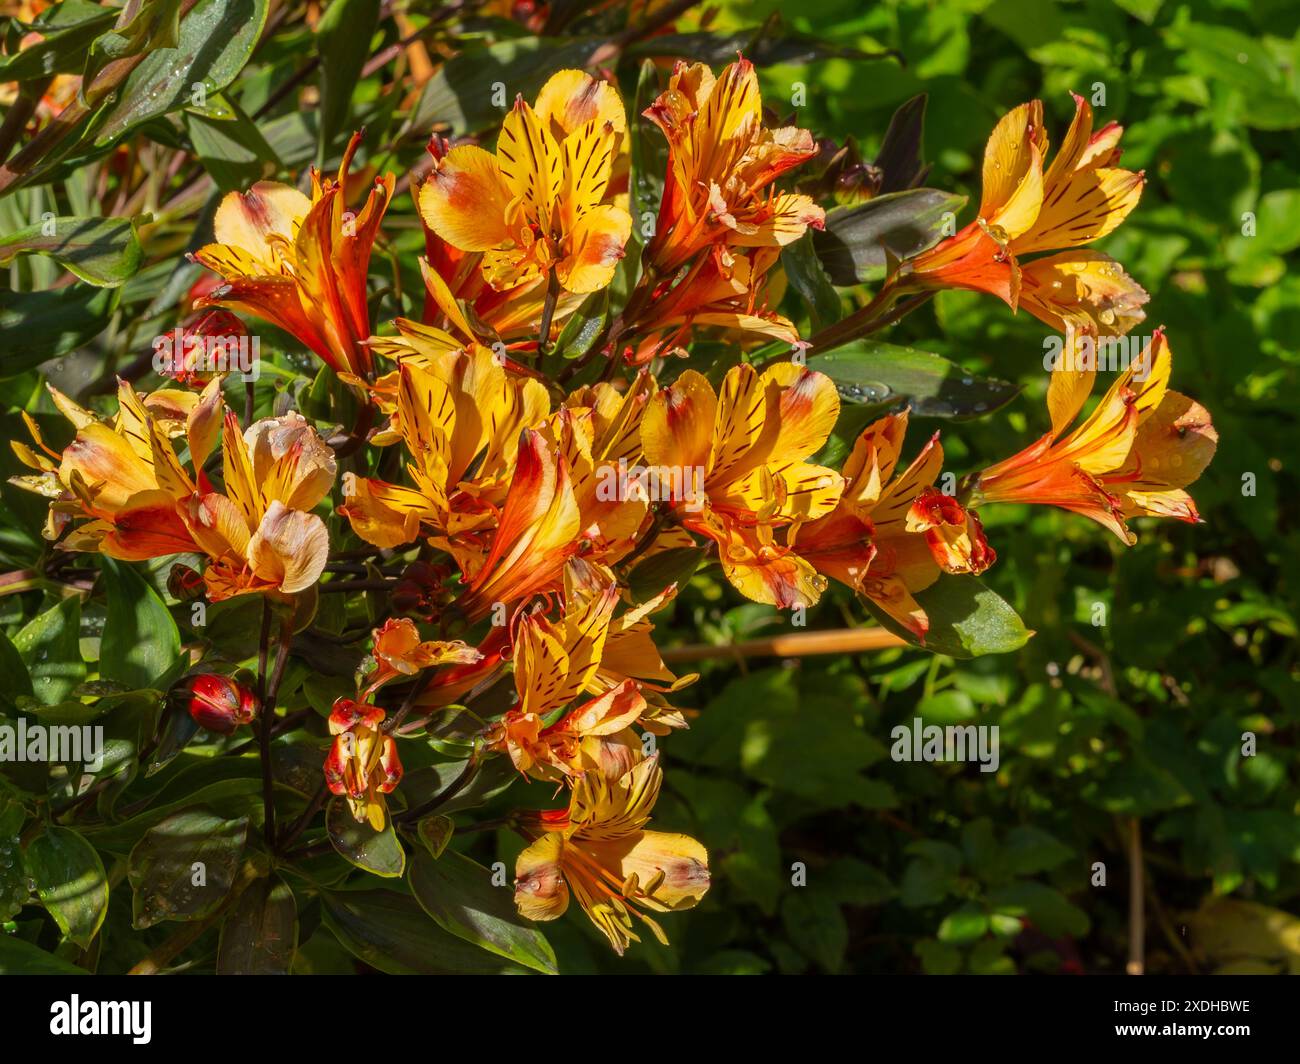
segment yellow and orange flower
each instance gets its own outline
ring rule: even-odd
[[[324,776],[330,792],[345,799],[357,823],[367,823],[376,831],[384,831],[387,821],[387,807],[383,796],[396,788],[404,774],[394,739],[380,729],[386,713],[377,706],[339,697],[334,704],[327,724],[334,739],[324,765]]]
[[[618,591],[610,569],[578,559],[565,568],[563,610],[558,620],[552,620],[539,610],[521,616],[514,628],[513,661],[518,703],[490,729],[489,746],[506,752],[520,771],[542,779],[573,777],[591,769],[620,776],[640,755],[640,740],[629,729],[636,722],[659,735],[686,724],[684,718],[665,703],[661,692],[679,689],[696,677],[676,678],[666,667],[650,639],[646,615],[671,596],[671,590],[615,619]],[[556,718],[554,713],[585,695],[596,696]],[[655,700],[653,705],[642,691],[643,684]]]
[[[324,179],[313,169],[311,198],[289,185],[262,180],[245,192],[226,195],[214,219],[215,241],[194,252],[194,259],[220,275],[226,282],[199,301],[199,305],[222,304],[258,316],[296,337],[334,370],[369,378],[373,359],[364,344],[371,334],[367,297],[367,269],[381,220],[390,201],[395,183],[392,173],[377,179],[362,208],[355,213],[348,210],[344,197],[349,168],[361,139],[357,133],[348,144],[336,179]]]
[[[779,302],[781,290],[769,293],[769,274],[779,261],[779,248],[757,248],[747,253],[718,244],[694,263],[685,277],[673,285],[663,281],[629,328],[644,337],[627,360],[638,366],[689,340],[694,328],[711,326],[735,332],[741,340],[746,334],[778,340],[793,345],[799,342],[799,333],[792,322],[772,309]]]
[[[119,414],[105,423],[52,389],[55,403],[79,430],[61,456],[45,446],[33,421],[27,421],[42,455],[15,442],[16,454],[41,474],[16,480],[18,485],[53,498],[47,533],[53,538],[74,515],[90,519],[68,530],[61,543],[66,549],[99,552],[132,561],[192,551],[209,557],[203,578],[213,602],[246,592],[292,596],[316,584],[328,557],[328,535],[322,519],[309,512],[330,492],[335,474],[335,455],[305,419],[295,413],[256,422],[241,434],[233,414],[224,410],[218,378],[200,394],[164,389],[141,398],[127,381],[119,384]],[[224,489],[215,491],[203,468],[221,438]],[[194,474],[179,461],[172,438],[185,435]]]
[[[777,539],[777,529],[824,516],[837,505],[843,481],[838,473],[805,460],[823,446],[839,414],[839,396],[828,376],[788,363],[780,363],[761,372],[743,363],[727,372],[719,395],[702,375],[689,369],[654,397],[642,421],[642,442],[647,463],[658,471],[668,471],[673,517],[683,527],[716,541],[726,578],[747,597],[786,608],[815,603],[826,583],[813,567]]]
[[[441,155],[433,144],[434,167],[418,194],[420,213],[429,229],[461,251],[482,253],[482,274],[495,289],[511,289],[553,274],[562,288],[571,293],[590,293],[609,285],[630,234],[631,219],[625,209],[606,201],[615,158],[626,128],[626,116],[616,87],[576,70],[563,70],[550,77],[531,108],[520,96],[504,122],[494,155],[477,146],[461,145]]]
[[[647,248],[647,257],[661,275],[669,275],[699,251],[715,243],[741,247],[782,247],[800,238],[809,227],[822,228],[825,212],[806,195],[778,191],[771,186],[780,175],[817,155],[817,147],[810,132],[794,127],[770,129],[763,126],[761,96],[754,66],[742,57],[716,77],[706,65],[678,62],[666,89],[643,114],[662,130],[669,144],[669,165],[655,233]]]
[[[293,413],[256,422],[241,434],[233,413],[226,412],[222,434],[224,492],[202,491],[188,499],[184,516],[200,549],[210,560],[203,574],[210,598],[215,601],[244,593],[265,592],[291,596],[316,584],[328,559],[329,541],[324,521],[310,511],[328,495],[336,476],[335,454],[301,415]]]
[[[895,477],[908,422],[907,411],[882,418],[863,430],[843,468],[844,490],[832,512],[798,526],[790,535],[791,546],[816,570],[856,590],[921,639],[929,629],[929,619],[914,595],[938,580],[941,572],[980,573],[996,558],[986,542],[977,517],[952,500],[936,499],[932,486],[943,465],[943,453],[936,433],[907,467]]]
[[[477,345],[469,349],[405,358],[399,366],[390,425],[376,440],[402,439],[411,458],[407,468],[413,487],[347,474],[343,483],[344,503],[338,511],[349,518],[355,533],[379,547],[395,547],[415,540],[422,530],[452,537],[493,524],[514,470],[521,432],[543,420],[551,403],[545,387],[537,381],[508,375],[489,350]]]
[[[141,397],[127,381],[119,383],[117,416],[104,422],[51,386],[49,391],[57,408],[76,427],[76,436],[60,454],[46,445],[34,420],[23,414],[37,449],[13,440],[11,445],[19,458],[37,474],[13,478],[15,485],[52,499],[45,535],[71,551],[98,551],[122,560],[140,560],[198,549],[183,514],[184,503],[198,490],[192,478],[180,467],[171,439],[185,434],[193,460],[201,466],[214,444],[220,409],[219,384],[210,384],[201,398],[191,392],[165,388]],[[68,528],[77,517],[90,519]]]
[[[995,294],[1014,310],[1022,308],[1059,331],[1088,331],[1101,336],[1123,335],[1143,319],[1147,294],[1107,255],[1078,249],[1112,232],[1136,206],[1144,185],[1144,174],[1117,167],[1122,128],[1114,122],[1094,132],[1092,109],[1086,100],[1075,94],[1075,115],[1061,148],[1049,166],[1045,166],[1048,145],[1041,100],[1019,105],[1000,119],[987,144],[983,164],[983,190],[978,219],[909,262],[897,279],[899,292],[958,287]],[[1058,254],[1022,263],[1021,256],[1060,249]]]
[[[974,486],[970,505],[1006,502],[1054,505],[1095,520],[1129,545],[1136,540],[1125,521],[1138,516],[1171,517],[1193,523],[1200,519],[1194,502],[1185,488],[1196,480],[1212,460],[1218,437],[1206,408],[1168,387],[1173,357],[1162,330],[1157,330],[1150,343],[1108,390],[1091,414],[1066,436],[1066,430],[1081,412],[1089,390],[1070,387],[1049,392],[1053,429],[1020,453],[983,471]]]
[[[637,937],[633,917],[642,920],[660,942],[668,942],[660,925],[643,911],[668,912],[691,908],[699,902],[710,887],[707,850],[690,836],[645,830],[663,778],[657,755],[637,763],[615,781],[591,771],[575,780],[567,809],[535,813],[522,820],[521,829],[533,840],[517,859],[515,900],[519,913],[529,920],[544,921],[560,918],[568,908],[571,894],[620,956]]]
[[[467,588],[453,605],[472,622],[486,616],[496,603],[515,604],[538,593],[559,588],[565,562],[578,552],[581,517],[567,464],[536,430],[525,430],[521,435],[514,472],[497,525],[484,546],[446,542],[467,577]]]
[[[479,651],[461,641],[422,640],[414,622],[407,618],[390,618],[373,632],[373,655],[376,667],[366,676],[365,698],[370,699],[381,686],[400,677],[411,677],[426,669],[448,664],[473,665],[483,658]]]

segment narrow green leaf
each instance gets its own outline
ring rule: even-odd
[[[379,21],[380,0],[333,0],[326,8],[317,28],[316,50],[321,57],[321,95],[318,162],[323,163],[325,155],[347,121],[350,105],[363,66],[370,52],[370,42]]]
[[[494,953],[540,972],[553,975],[557,970],[555,955],[548,942],[535,926],[518,915],[509,887],[493,885],[493,872],[456,851],[447,851],[437,860],[425,852],[417,852],[412,859],[409,881],[414,895],[426,912],[446,931]]]
[[[522,973],[526,970],[446,932],[431,920],[412,896],[388,890],[321,892],[323,923],[349,952],[373,968],[388,974],[485,974]]]
[[[201,0],[181,21],[178,47],[155,49],[133,70],[95,131],[95,145],[101,147],[109,144],[128,131],[148,120],[184,108],[195,98],[199,84],[204,95],[214,95],[232,82],[248,60],[260,35],[267,16],[267,0]]]
[[[810,362],[834,381],[844,406],[861,408],[852,426],[854,434],[886,409],[906,403],[915,416],[961,419],[985,416],[1006,404],[1018,394],[1018,386],[1005,381],[980,377],[933,353],[865,338],[815,357]]]
[[[139,269],[142,255],[134,221],[128,218],[98,218],[52,217],[0,239],[0,266],[8,266],[21,254],[39,254],[49,256],[80,279],[98,287],[115,287],[123,283]]]
[[[871,271],[885,267],[887,252],[900,259],[911,258],[936,243],[942,237],[945,222],[954,220],[966,201],[966,197],[934,189],[918,188],[878,196],[862,204],[833,210],[826,215],[824,231],[813,233],[814,248],[832,282],[840,287],[850,287],[869,279]]]
[[[1020,617],[1009,604],[975,577],[967,575],[943,575],[935,584],[915,594],[916,601],[926,610],[931,625],[923,642],[868,599],[862,601],[882,625],[911,644],[933,652],[959,658],[971,658],[987,654],[1012,652],[1025,645],[1034,633],[1025,627]]]

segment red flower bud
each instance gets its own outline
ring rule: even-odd
[[[232,734],[239,725],[248,724],[256,719],[259,707],[257,697],[252,690],[228,677],[214,674],[204,674],[191,677],[182,684],[179,697],[183,698],[194,721],[207,731],[219,734]]]

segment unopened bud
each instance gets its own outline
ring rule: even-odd
[[[187,679],[179,688],[177,697],[183,699],[194,721],[206,731],[224,735],[233,733],[238,726],[251,723],[258,715],[258,699],[252,690],[228,677],[214,674],[201,674]]]

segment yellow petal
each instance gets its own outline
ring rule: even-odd
[[[419,191],[418,202],[421,217],[431,230],[456,248],[467,251],[485,251],[513,240],[512,232],[506,223],[506,210],[512,194],[503,178],[496,157],[478,146],[459,146],[438,161]]]
[[[612,205],[593,206],[578,218],[570,236],[570,251],[556,266],[560,282],[566,290],[576,293],[590,293],[607,286],[624,254],[624,248],[631,232],[631,217],[623,208]]]
[[[515,901],[519,913],[527,919],[540,922],[559,918],[568,908],[569,892],[561,870],[560,862],[565,842],[560,834],[548,832],[529,845],[517,858],[515,873]]]
[[[217,244],[232,247],[247,254],[252,261],[241,267],[242,271],[258,270],[262,275],[278,273],[285,249],[292,246],[299,228],[311,207],[311,200],[294,187],[282,183],[263,181],[255,184],[245,192],[232,192],[223,198],[214,218],[214,232]]]

